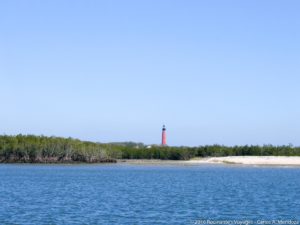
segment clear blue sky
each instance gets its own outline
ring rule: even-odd
[[[21,1],[7,0],[0,3],[0,133],[5,134],[38,134],[70,137],[101,142],[122,141],[135,141],[147,143],[160,143],[162,124],[166,123],[169,145],[187,145],[191,146],[217,143],[226,145],[257,144],[289,144],[300,145],[300,1],[252,0],[245,1],[183,0],[107,1],[71,0]]]

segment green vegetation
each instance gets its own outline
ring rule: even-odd
[[[109,145],[104,145],[91,142],[85,142],[78,140],[69,138],[49,137],[28,135],[26,136],[21,135],[13,136],[0,136],[0,162],[19,162],[42,163],[71,162],[87,162],[91,163],[106,162],[115,162],[115,159],[109,155],[107,149],[109,149]]]
[[[218,145],[193,147],[172,147],[152,146],[148,148],[141,143],[126,142],[120,143],[114,143],[106,144],[82,141],[70,138],[51,137],[28,135],[22,135],[12,136],[2,135],[0,138],[0,162],[18,162],[41,163],[57,163],[86,162],[90,163],[109,162],[116,162],[117,159],[140,159],[187,160],[194,157],[229,156],[287,156],[300,156],[300,147],[294,147],[290,145],[286,146],[274,146],[270,145],[258,146],[236,146],[230,147]]]

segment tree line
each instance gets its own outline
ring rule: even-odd
[[[91,142],[70,138],[52,137],[29,135],[18,135],[16,136],[0,135],[0,162],[5,162],[52,163],[63,163],[82,162],[91,163],[114,162],[119,159],[151,159],[174,160],[187,160],[196,157],[209,157],[232,156],[300,156],[300,147],[294,147],[290,145],[282,146],[274,146],[270,145],[258,146],[234,146],[212,145],[193,147],[173,147],[153,145],[149,148],[141,143],[134,144],[133,142],[115,143],[106,144]]]

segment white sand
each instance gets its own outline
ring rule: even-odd
[[[195,164],[212,163],[224,163],[234,164],[255,165],[277,165],[296,166],[300,166],[300,157],[296,156],[286,157],[288,156],[230,156],[226,157],[221,157],[201,158],[197,158],[187,161],[187,163]]]
[[[300,157],[293,156],[289,157],[285,156],[230,156],[226,157],[217,157],[199,158],[195,158],[187,161],[181,160],[149,160],[145,159],[119,160],[118,162],[120,163],[140,165],[181,165],[186,166],[190,165],[209,164],[233,164],[250,165],[283,166],[300,166]]]

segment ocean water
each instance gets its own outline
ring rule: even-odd
[[[286,222],[290,224],[299,224],[300,216],[300,168],[263,167],[221,166],[202,165],[198,166],[159,166],[107,165],[23,165],[19,164],[7,165],[1,164],[0,169],[0,224],[126,224],[130,225],[137,224],[220,224],[226,221],[253,221],[257,224],[268,224],[271,220]]]

